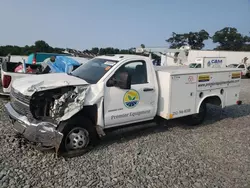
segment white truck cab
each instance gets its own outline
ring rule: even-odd
[[[239,64],[230,64],[226,67],[231,68],[237,68],[241,70],[241,76],[245,77],[250,78],[250,65],[249,64],[241,63]]]
[[[225,68],[226,66],[226,57],[199,57],[197,58],[196,58],[194,63],[190,63],[189,66],[189,68]]]
[[[241,63],[243,64],[239,64],[236,68],[238,68],[242,70],[241,72],[242,76],[244,76],[248,78],[250,78],[250,65],[248,64]]]
[[[27,78],[18,79],[13,82],[10,94],[10,102],[6,104],[6,109],[15,130],[24,135],[28,140],[42,144],[45,147],[53,147],[63,153],[86,151],[88,147],[104,136],[107,129],[156,119],[159,124],[170,119],[185,117],[187,124],[194,125],[200,124],[204,120],[206,113],[206,104],[208,103],[224,107],[232,105],[241,104],[239,100],[240,84],[241,78],[239,69],[192,69],[177,67],[154,67],[150,58],[142,56],[132,55],[113,55],[111,56],[100,56],[92,59],[82,65],[70,74],[61,73],[40,75],[35,76],[33,79]]]

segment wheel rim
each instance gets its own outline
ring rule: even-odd
[[[66,150],[76,150],[85,148],[88,145],[89,141],[89,134],[87,130],[83,128],[78,127],[74,127],[67,135],[65,141],[65,146]]]

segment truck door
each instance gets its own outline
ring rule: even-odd
[[[140,61],[131,61],[124,64],[109,78],[111,79],[117,76],[120,71],[128,71],[131,76],[131,89],[129,90],[122,89],[115,87],[109,87],[105,86],[104,103],[104,115],[105,127],[112,127],[127,124],[134,123],[146,120],[150,120],[154,118],[157,108],[157,100],[158,98],[156,89],[153,78],[148,75],[149,65],[145,61],[141,60]]]

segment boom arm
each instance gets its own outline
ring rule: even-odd
[[[136,53],[143,53],[151,55],[153,53],[159,56],[163,55],[167,57],[169,57],[175,60],[175,61],[179,60],[179,64],[183,65],[183,61],[185,60],[183,57],[186,56],[184,57],[188,56],[186,54],[190,49],[190,47],[183,47],[179,49],[167,49],[167,47],[150,47],[144,48],[140,47],[135,49]],[[179,54],[172,56],[174,55],[170,55],[167,53],[177,53]],[[181,55],[182,57],[178,57]]]

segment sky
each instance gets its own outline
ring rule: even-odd
[[[236,27],[238,31],[245,35],[250,35],[250,0],[70,0],[1,0],[0,5],[0,45],[17,45],[21,46],[34,44],[36,40],[44,40],[52,47],[72,48],[80,50],[89,49],[93,47],[114,47],[123,49],[139,46],[144,43],[146,47],[161,46],[168,46],[165,40],[169,38],[172,32],[181,33],[204,29],[212,35],[216,31],[226,27]],[[209,41],[206,44],[205,49],[211,49],[216,45]]]

